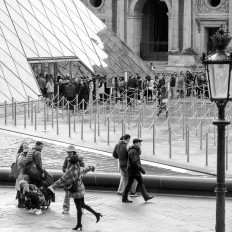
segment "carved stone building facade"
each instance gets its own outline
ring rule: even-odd
[[[232,0],[82,0],[82,2],[98,16],[106,25],[110,29],[138,55],[145,60],[160,61],[166,61],[168,70],[188,69],[199,64],[199,59],[203,51],[210,54],[214,49],[210,40],[210,36],[223,24],[227,30],[232,32]],[[228,46],[232,49],[232,43]]]

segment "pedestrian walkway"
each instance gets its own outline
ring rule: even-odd
[[[126,204],[121,202],[121,197],[111,192],[87,191],[85,197],[85,202],[103,215],[99,223],[96,224],[94,216],[85,210],[82,219],[83,231],[88,232],[144,232],[211,232],[215,231],[215,214],[216,204],[215,198],[166,195],[157,195],[152,200],[145,203],[141,197],[132,198],[133,204]],[[71,206],[70,213],[66,215],[62,214],[62,207],[64,191],[59,188],[56,192],[56,202],[51,204],[49,209],[43,210],[43,214],[38,216],[28,214],[28,210],[17,208],[17,201],[15,200],[15,190],[12,188],[0,186],[0,232],[52,232],[56,231],[63,232],[72,231],[72,227],[76,226],[76,211],[74,203],[71,201]],[[226,198],[226,232],[232,232],[232,199]]]

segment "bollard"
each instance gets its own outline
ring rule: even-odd
[[[137,125],[138,125],[138,134],[137,136],[139,139],[140,133],[139,121]]]
[[[7,123],[7,104],[6,100],[4,104],[5,106],[5,126]]]
[[[208,133],[206,133],[206,166],[208,166]]]
[[[124,128],[123,126],[124,130],[124,136],[126,133],[126,121],[124,119]]]
[[[81,130],[81,138],[83,141],[83,136],[84,122],[84,110],[82,110],[82,117]],[[81,102],[84,103],[84,101]],[[83,107],[83,109],[84,109],[84,108]]]
[[[30,96],[28,96],[28,117],[30,117]]]
[[[97,116],[98,124],[98,136],[100,136],[100,123],[99,116],[99,112],[97,112]]]
[[[170,160],[172,157],[172,153],[171,146],[172,146],[171,141],[171,130],[172,132],[171,127],[169,127],[169,156]]]
[[[54,103],[52,101],[51,105],[52,103],[52,116],[51,114],[52,118],[52,129],[54,125]]]
[[[46,133],[46,102],[44,100],[44,130]]]
[[[64,117],[64,95],[62,98],[62,117]]]
[[[12,96],[12,119],[14,119],[14,98]]]
[[[24,128],[26,128],[26,104],[24,104]]]
[[[140,124],[140,137],[139,138],[143,137],[142,136],[142,124],[140,122],[139,126]]]
[[[75,115],[73,118],[73,122],[74,132],[76,132],[76,124]]]
[[[197,132],[198,122],[198,110],[196,110],[196,137],[198,136],[198,132],[197,134],[198,130]]]
[[[183,139],[184,141],[185,129],[185,117],[183,113],[182,115],[182,125],[183,135]]]
[[[37,105],[35,103],[35,130],[37,130]]]
[[[13,111],[15,112],[14,119],[14,123],[16,127],[17,121],[16,123],[17,113],[16,114],[17,110],[16,112],[17,107],[17,103],[15,101],[14,106],[15,110]]]
[[[144,127],[144,117],[145,109],[145,105],[143,103],[142,108],[142,124]]]
[[[155,127],[155,123],[153,123],[153,155],[155,155],[155,133],[156,135]]]
[[[124,127],[123,129],[124,125],[124,120],[122,118],[122,137],[124,134]]]
[[[189,154],[189,129],[186,133],[187,135],[187,139],[186,137],[187,141],[187,162],[189,162],[189,157],[190,159]]]
[[[71,122],[70,111],[68,108],[68,123],[69,133],[69,137],[71,137]]]
[[[116,106],[114,108],[114,134],[116,132],[116,128],[115,124],[116,120],[116,109],[117,103]]]
[[[200,150],[202,150],[202,138],[203,140],[202,135],[203,137],[202,133],[203,135],[202,130],[202,125],[203,125],[201,120],[200,125]]]
[[[107,128],[108,126],[107,133],[108,136],[107,137],[107,142],[108,146],[110,142],[109,143],[110,139],[110,118],[108,115],[107,124]]]
[[[58,122],[59,124],[58,120],[59,112],[59,108],[56,108],[56,122],[57,134],[59,134],[59,125]]]
[[[96,122],[96,117],[98,116],[94,115],[94,142],[96,142],[96,125],[97,127]]]
[[[31,125],[33,125],[33,108],[34,108],[33,104],[33,100],[31,100]]]

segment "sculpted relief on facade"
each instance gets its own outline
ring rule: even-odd
[[[211,5],[209,0],[197,0],[196,3],[196,12],[199,13],[229,13],[229,0],[221,0],[220,4],[218,6],[214,7]]]

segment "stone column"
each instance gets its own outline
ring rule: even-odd
[[[185,0],[184,3],[184,26],[183,31],[184,29],[183,37],[184,35],[183,42],[183,49],[189,48],[191,47],[192,27],[192,20],[191,16],[192,12],[192,5],[191,0]]]
[[[140,55],[140,46],[142,34],[142,18],[143,14],[139,13],[135,13],[133,14],[128,14],[127,17],[127,44],[139,57]]]
[[[117,34],[119,38],[123,41],[125,41],[124,30],[125,13],[124,4],[125,6],[124,0],[118,0],[117,3]]]
[[[168,19],[168,51],[170,51],[172,46],[172,26],[173,28],[172,23],[172,14],[171,13],[167,13]]]
[[[175,51],[179,51],[179,1],[175,0],[176,1],[172,1],[172,37],[171,35],[172,39],[171,50]]]
[[[232,34],[232,1],[230,0],[229,3],[229,27],[230,37]],[[232,49],[232,41],[231,41],[228,46],[229,47],[231,47]]]

